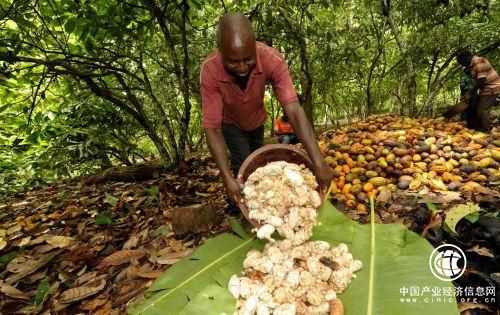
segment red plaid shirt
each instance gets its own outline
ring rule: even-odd
[[[477,56],[474,56],[471,62],[471,72],[473,79],[477,80],[480,79],[485,78],[487,83],[483,86],[480,91],[480,95],[495,95],[500,94],[500,77],[486,58]]]

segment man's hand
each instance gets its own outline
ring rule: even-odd
[[[228,177],[224,179],[224,183],[228,196],[237,204],[239,204],[242,198],[241,193],[241,185],[239,181],[238,181],[233,177]]]
[[[323,161],[319,166],[315,167],[314,171],[319,184],[321,188],[322,189],[326,191],[329,187],[334,175],[332,169]]]
[[[298,137],[301,141],[311,160],[314,166],[314,172],[318,181],[318,183],[322,189],[328,189],[331,181],[333,178],[333,172],[325,161],[323,156],[320,151],[312,127],[305,114],[301,106],[297,102],[288,105],[283,108],[289,118],[290,122]]]
[[[213,128],[215,129],[205,128],[206,133],[208,146],[222,175],[224,184],[229,197],[237,203],[241,200],[241,186],[239,182],[234,178],[230,169],[225,147],[224,140],[222,132],[220,128]]]

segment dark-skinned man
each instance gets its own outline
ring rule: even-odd
[[[468,51],[464,50],[457,53],[456,57],[458,62],[465,70],[469,70],[474,83],[470,93],[470,100],[477,95],[477,100],[469,102],[468,106],[462,106],[462,110],[467,110],[466,117],[468,126],[478,130],[488,132],[492,126],[490,118],[490,109],[499,104],[500,88],[500,77],[486,58],[474,55]],[[457,114],[458,106],[454,106],[456,107],[455,113]]]
[[[266,83],[270,82],[277,97],[292,125],[313,163],[315,174],[321,187],[327,187],[334,175],[321,154],[315,138],[313,130],[300,104],[289,73],[288,67],[281,54],[275,49],[256,41],[250,21],[242,14],[234,13],[223,16],[219,23],[217,37],[218,49],[208,56],[201,66],[200,75],[202,106],[202,119],[210,151],[221,173],[230,200],[237,204],[242,199],[240,183],[235,177],[242,163],[250,153],[262,145],[265,119],[267,115],[263,102]],[[229,163],[225,145],[229,148],[231,159],[231,168]]]

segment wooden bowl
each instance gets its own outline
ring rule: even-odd
[[[253,173],[256,169],[274,161],[284,161],[297,164],[304,164],[314,175],[314,170],[313,165],[306,152],[292,145],[280,144],[268,144],[256,150],[248,156],[241,166],[238,173],[238,179],[241,183],[245,183],[249,175]],[[238,205],[244,216],[253,226],[258,228],[262,225],[249,218],[249,211],[244,202],[240,202]],[[318,185],[317,191],[318,191],[322,199],[324,195],[323,193]]]

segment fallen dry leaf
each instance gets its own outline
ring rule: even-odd
[[[70,246],[74,241],[74,239],[70,237],[64,236],[51,236],[46,239],[46,242],[50,245],[55,246],[53,247],[64,248]]]
[[[98,275],[98,272],[96,271],[92,271],[94,272],[89,272],[85,273],[76,279],[73,285],[76,286],[80,286],[88,282],[95,281]]]
[[[155,279],[159,277],[163,272],[161,271],[156,271],[147,266],[138,267],[134,266],[130,266],[127,270],[127,275],[129,279],[140,278],[151,279]]]
[[[469,303],[465,302],[467,303],[459,303],[458,307],[460,313],[464,312],[464,311],[476,309],[483,310],[491,311],[491,310],[487,305],[475,303]]]
[[[12,298],[17,299],[30,300],[31,298],[27,294],[8,284],[0,280],[0,292]]]
[[[106,285],[106,281],[107,280],[103,279],[94,286],[92,286],[89,284],[82,286],[69,289],[65,291],[61,294],[60,301],[61,303],[66,304],[72,303],[86,298],[96,294],[102,290]]]
[[[32,256],[22,255],[21,255],[16,257],[10,261],[6,268],[6,270],[12,273],[17,273],[21,271],[25,266],[27,262],[28,261],[32,260]]]
[[[7,245],[7,244],[6,240],[1,237],[0,238],[0,251],[4,249]]]
[[[22,239],[21,240],[18,245],[18,247],[24,247],[30,244],[31,238],[31,236],[27,236],[29,237],[26,237]]]
[[[8,277],[5,281],[10,284],[16,283],[18,281],[29,275],[50,262],[54,258],[61,253],[61,249],[41,256],[38,260],[30,260],[21,265],[15,274]]]
[[[482,256],[490,257],[493,258],[495,257],[491,250],[485,247],[482,247],[478,245],[476,245],[471,248],[465,251],[468,252],[474,252]]]
[[[112,303],[111,301],[107,301],[104,305],[103,303],[103,307],[102,307],[95,312],[94,315],[108,315],[112,314]]]
[[[120,265],[128,262],[133,259],[139,259],[143,257],[146,253],[145,251],[141,250],[120,250],[122,251],[118,251],[103,259],[99,265],[96,267],[99,269],[108,268],[106,267]]]
[[[155,263],[165,265],[171,265],[181,260],[185,257],[191,254],[194,251],[191,249],[186,249],[186,250],[178,252],[170,252],[162,253],[162,251],[158,252],[157,255],[151,257],[152,262]]]
[[[140,239],[140,236],[136,234],[133,234],[124,244],[122,249],[126,250],[135,248],[137,245]]]
[[[104,305],[108,302],[109,298],[108,296],[103,293],[95,298],[85,302],[80,306],[81,309],[92,312],[96,310],[98,308]]]

